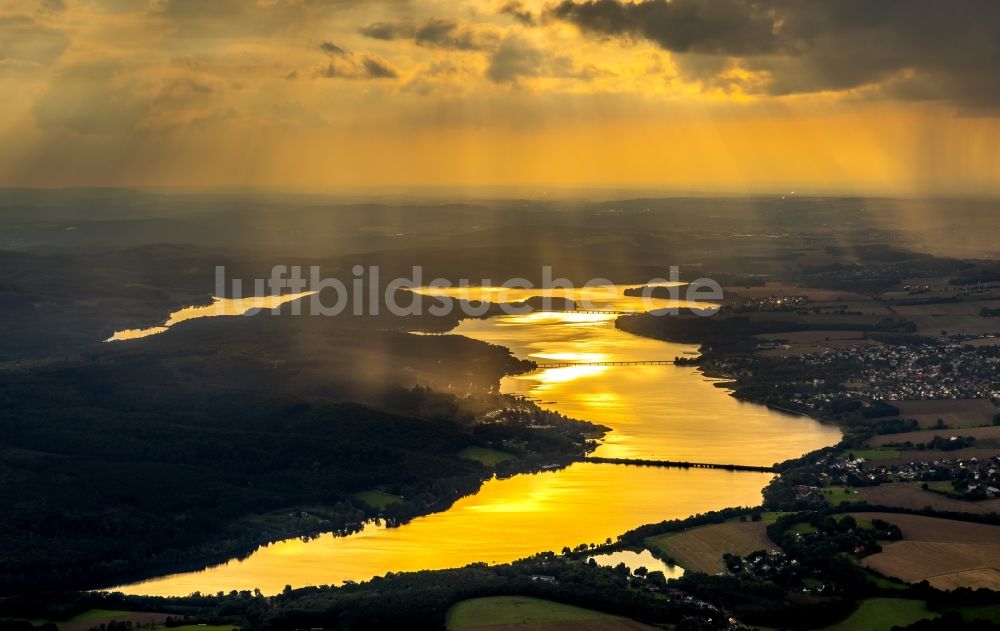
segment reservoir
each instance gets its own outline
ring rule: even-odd
[[[172,596],[258,588],[268,595],[285,588],[362,581],[391,572],[460,567],[474,562],[503,563],[544,551],[556,551],[583,543],[599,543],[640,525],[732,506],[757,505],[772,474],[704,469],[672,469],[575,462],[564,469],[490,480],[475,494],[460,499],[448,510],[414,519],[398,529],[371,523],[361,532],[344,537],[325,535],[309,540],[291,539],[262,547],[248,557],[201,571],[170,575],[114,589],[127,593]],[[697,347],[638,337],[614,328],[617,314],[549,311],[463,320],[451,333],[509,347],[517,357],[534,360],[540,367],[531,373],[504,378],[502,391],[531,398],[546,408],[613,428],[593,455],[608,457],[755,465],[769,465],[838,442],[840,430],[806,417],[795,416],[735,400],[728,391],[690,365],[606,366],[595,362],[658,360],[697,355]],[[624,286],[614,286],[602,301],[595,300],[595,310],[644,311],[634,299],[623,295]],[[511,290],[525,293],[507,297],[516,300],[541,294],[536,290]],[[671,306],[663,299],[655,308]],[[448,291],[426,288],[428,294]],[[480,297],[495,297],[484,290]]]

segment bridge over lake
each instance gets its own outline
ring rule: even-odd
[[[643,312],[637,311],[604,309],[606,310],[596,309],[540,309],[544,312],[561,313],[601,314],[612,315],[635,315]]]
[[[581,461],[593,463],[672,468],[688,468],[715,469],[733,471],[777,473],[777,470],[772,466],[762,466],[714,463],[701,463],[682,461],[633,459],[594,457],[584,457]]]
[[[590,362],[586,361],[566,362],[551,362],[537,363],[538,369],[551,368],[560,368],[578,366],[630,366],[653,365],[668,365],[675,364],[677,360],[671,359],[652,359],[648,360],[622,361],[594,361]]]

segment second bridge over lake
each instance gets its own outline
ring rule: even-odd
[[[650,359],[648,360],[618,361],[576,361],[554,362],[536,362],[538,369],[549,368],[560,368],[578,366],[631,366],[654,365],[666,365],[675,364],[677,360],[671,359]]]
[[[682,461],[612,458],[589,456],[582,458],[582,462],[652,467],[716,469],[734,471],[778,473],[774,466],[762,466],[715,463],[703,463]]]

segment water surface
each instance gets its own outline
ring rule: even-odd
[[[403,527],[389,529],[373,524],[360,533],[344,537],[325,535],[311,541],[287,540],[264,547],[242,561],[235,561],[203,571],[167,576],[120,588],[125,593],[167,595],[260,588],[265,593],[278,593],[286,584],[296,587],[364,580],[390,572],[457,567],[476,562],[504,563],[542,551],[556,551],[583,543],[599,543],[640,525],[732,506],[757,505],[772,474],[699,469],[685,470],[586,463],[576,463],[564,469],[487,482],[477,494],[459,500],[449,510],[418,518]],[[453,332],[508,347],[518,356],[539,361],[582,362],[574,367],[548,368],[502,380],[503,390],[533,398],[545,407],[613,428],[596,455],[758,465],[768,465],[837,442],[839,430],[805,417],[786,415],[758,405],[740,403],[691,366],[593,366],[585,362],[665,359],[697,353],[697,347],[642,338],[615,329],[613,313],[543,312],[463,321]],[[594,306],[637,311],[635,299],[620,295],[620,286],[608,301]]]
[[[185,307],[170,314],[163,324],[151,327],[139,329],[128,329],[117,331],[105,341],[110,342],[139,339],[163,333],[176,324],[189,320],[210,317],[217,317],[240,316],[250,314],[259,310],[269,310],[278,308],[285,304],[311,295],[316,292],[308,291],[293,294],[254,296],[242,298],[227,298],[213,297],[211,304]]]

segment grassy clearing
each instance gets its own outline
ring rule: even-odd
[[[765,524],[769,524],[774,522],[780,517],[787,513],[780,511],[766,511],[761,514],[762,520]],[[734,518],[733,521],[738,521],[738,518]]]
[[[171,627],[168,631],[232,631],[235,627],[232,625],[209,625],[186,625],[175,627]],[[163,627],[163,629],[167,629],[167,627]]]
[[[886,578],[873,573],[869,571],[867,574],[869,581],[879,587],[885,589],[904,590],[909,587],[907,584]]]
[[[831,486],[823,490],[824,499],[833,506],[836,506],[843,502],[857,502],[863,499],[859,492],[853,489],[849,489],[843,486]]]
[[[963,618],[967,621],[976,620],[982,620],[995,621],[1000,620],[1000,605],[985,605],[981,606],[957,607],[950,608],[946,608],[945,611],[956,611],[962,614]]]
[[[800,522],[793,525],[789,530],[791,532],[795,534],[810,534],[818,532],[817,528],[808,523],[804,522]]]
[[[927,489],[934,492],[943,494],[956,499],[962,499],[962,495],[955,490],[951,481],[932,481],[927,483]]]
[[[921,620],[938,617],[938,614],[929,610],[924,601],[890,598],[875,598],[862,601],[861,605],[850,617],[838,624],[828,627],[828,631],[853,631],[857,630],[872,631],[888,631],[894,626],[906,626]]]
[[[620,618],[608,614],[545,600],[526,597],[502,596],[471,599],[457,603],[447,613],[446,628],[451,631],[458,631],[494,625],[541,624],[556,622],[595,620],[615,620]]]
[[[648,547],[653,548],[675,559],[678,565],[687,570],[713,574],[723,571],[722,555],[728,552],[744,556],[756,550],[770,550],[777,546],[767,538],[766,529],[768,521],[748,522],[731,521],[726,523],[702,526],[679,532],[647,538],[645,542]]]
[[[512,454],[497,450],[481,447],[471,446],[460,451],[458,455],[462,458],[476,461],[486,466],[494,467],[498,464],[516,457]]]
[[[850,452],[857,458],[862,458],[867,461],[890,460],[895,459],[900,457],[901,453],[899,450],[887,449],[863,449],[859,450],[855,449]]]
[[[403,498],[378,490],[371,490],[354,493],[353,496],[375,509],[382,510],[393,504],[400,502]]]

